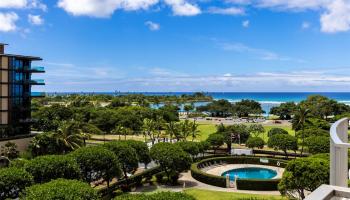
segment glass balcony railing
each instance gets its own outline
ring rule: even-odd
[[[45,68],[41,66],[32,66],[30,67],[26,66],[22,66],[20,67],[15,67],[12,69],[19,71],[27,71],[35,73],[43,73],[45,72]]]
[[[31,66],[29,70],[32,72],[39,72],[37,73],[43,72],[41,73],[45,72],[45,68],[41,66],[32,66],[32,68]]]
[[[32,85],[45,85],[45,81],[42,79],[32,79],[34,80],[29,80],[29,83]]]
[[[32,97],[45,97],[46,93],[44,92],[31,92],[30,95]]]

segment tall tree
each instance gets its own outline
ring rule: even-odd
[[[292,124],[292,127],[295,131],[300,130],[302,135],[302,139],[301,156],[303,153],[304,146],[305,140],[305,131],[304,133],[305,127],[305,125],[308,121],[309,123],[308,116],[310,112],[311,111],[303,106],[298,106],[295,113]]]

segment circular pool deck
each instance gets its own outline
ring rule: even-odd
[[[227,164],[225,165],[221,165],[214,168],[210,167],[211,168],[203,168],[202,171],[206,172],[206,173],[218,176],[222,176],[223,173],[228,171],[230,170],[242,168],[264,168],[273,170],[277,172],[277,175],[271,179],[278,179],[282,178],[283,172],[284,172],[284,168],[282,168],[271,166],[263,165],[245,164]]]

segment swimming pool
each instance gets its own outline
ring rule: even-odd
[[[274,178],[277,174],[278,173],[274,170],[265,168],[255,167],[248,167],[244,168],[239,168],[230,170],[223,173],[222,176],[226,177],[227,174],[229,174],[229,176],[230,180],[234,180],[236,175],[239,179],[270,179]]]

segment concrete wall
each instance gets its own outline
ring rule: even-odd
[[[30,137],[18,139],[14,139],[5,141],[0,141],[0,146],[6,145],[5,144],[9,141],[15,143],[16,143],[17,147],[17,150],[21,152],[22,152],[26,151],[29,145],[29,144],[33,138],[35,136],[30,136]]]

